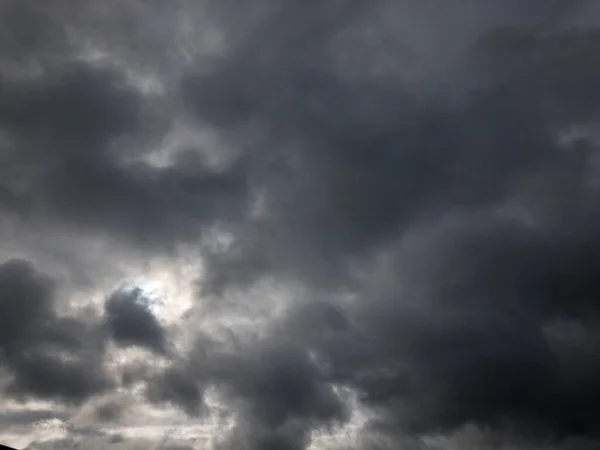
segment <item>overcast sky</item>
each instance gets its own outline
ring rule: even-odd
[[[27,449],[204,450],[393,450],[504,449],[589,450],[600,447],[600,42],[600,6],[593,0],[0,0],[0,442]]]

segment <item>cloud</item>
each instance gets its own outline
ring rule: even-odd
[[[202,391],[197,380],[190,376],[186,373],[175,369],[171,369],[166,372],[155,379],[150,386],[148,393],[149,399],[157,403],[165,402],[169,402],[181,407],[189,416],[200,416],[203,404]]]
[[[131,397],[151,429],[157,416],[175,430],[185,420],[217,424],[221,432],[213,448],[304,449],[323,447],[320,435],[331,436],[339,448],[444,448],[506,444],[571,448],[577,440],[594,441],[598,434],[599,319],[598,294],[598,193],[599,35],[592,1],[462,1],[457,4],[415,1],[261,1],[251,6],[179,0],[167,9],[153,1],[132,1],[112,9],[64,0],[51,9],[25,2],[10,2],[0,14],[0,142],[0,298],[0,363],[6,375],[6,392],[19,401],[43,400],[67,405],[74,417],[87,407],[98,422],[40,446],[108,445],[125,448],[170,445],[170,441],[130,441],[125,432],[132,420],[112,398]],[[115,288],[162,257],[161,280],[181,271],[168,265],[187,263],[198,268],[193,287],[170,287],[159,309],[146,305],[142,286],[129,291]],[[48,249],[63,245],[51,241],[59,232],[69,244],[68,275],[56,276]],[[195,302],[177,322],[165,310],[182,311],[182,290],[196,289]],[[112,250],[96,258],[85,256],[99,241]],[[352,426],[359,437],[346,444],[341,436]],[[71,285],[72,274],[89,280],[85,288]],[[101,271],[110,266],[119,274],[108,282]],[[27,259],[9,252],[27,247]],[[152,351],[139,358],[135,346]]]
[[[268,220],[249,229],[243,248],[260,255],[243,255],[222,270],[244,280],[244,271],[267,266],[272,270],[297,273],[307,271],[311,280],[338,276],[339,261],[359,257],[401,234],[422,216],[440,216],[451,210],[469,210],[503,201],[515,184],[532,172],[558,171],[561,176],[578,176],[567,172],[566,165],[575,163],[550,141],[553,137],[548,126],[561,127],[579,119],[569,116],[567,103],[577,101],[573,95],[565,96],[571,85],[586,86],[585,80],[575,80],[571,77],[594,77],[593,58],[567,50],[544,57],[544,48],[577,47],[577,52],[593,51],[593,35],[538,37],[528,27],[508,28],[505,35],[529,35],[533,45],[522,51],[537,54],[521,58],[535,61],[529,67],[505,66],[502,55],[488,40],[486,29],[479,30],[477,52],[459,38],[461,49],[460,68],[477,73],[478,83],[492,84],[477,95],[465,94],[458,103],[447,93],[435,93],[438,99],[402,80],[403,67],[385,76],[347,78],[326,63],[335,56],[328,45],[337,31],[327,13],[351,26],[362,16],[353,14],[355,3],[341,3],[331,11],[315,4],[301,9],[306,21],[292,21],[296,10],[283,8],[211,73],[192,77],[183,83],[184,96],[199,119],[233,131],[250,125],[263,139],[254,151],[259,165],[253,179],[265,191]],[[549,64],[560,65],[562,71],[548,78],[548,88],[543,88],[535,71],[547,70]],[[502,68],[520,81],[507,84],[497,73]],[[386,56],[400,58],[404,65],[427,65],[429,60],[415,62],[392,53]],[[453,15],[444,26],[453,30],[462,24]],[[311,28],[310,20],[326,23],[321,31]],[[429,13],[414,7],[417,18],[429,17]],[[442,36],[434,36],[436,46],[448,45]],[[406,45],[418,45],[417,36],[409,36]],[[489,73],[483,61],[491,59],[493,72]],[[582,87],[582,101],[592,100]],[[585,49],[576,42],[587,42]]]
[[[230,438],[230,446],[234,448],[245,443],[253,448],[281,448],[298,449],[305,448],[310,441],[310,429],[320,427],[326,427],[345,419],[344,405],[306,354],[295,349],[279,348],[268,348],[241,358],[241,362],[233,361],[237,367],[232,367],[230,372],[223,373],[216,383],[225,383],[225,392],[233,404],[239,404],[239,417]]]
[[[361,306],[340,313],[349,317],[349,328],[320,317],[300,324],[293,341],[296,347],[309,346],[329,363],[334,382],[355,387],[366,403],[380,412],[379,428],[415,433],[450,429],[471,421],[497,426],[504,419],[552,428],[557,434],[595,433],[598,417],[593,387],[582,381],[595,378],[595,352],[575,367],[558,358],[545,328],[555,320],[589,321],[594,311],[594,235],[593,141],[583,141],[567,152],[560,144],[557,131],[592,119],[597,115],[594,97],[596,31],[566,31],[517,19],[507,27],[483,29],[471,48],[464,44],[464,70],[478,70],[484,87],[459,99],[440,97],[434,104],[423,91],[412,89],[398,80],[344,79],[326,65],[329,35],[338,31],[335,27],[313,28],[310,19],[327,21],[325,7],[312,5],[302,9],[306,20],[293,22],[294,8],[276,14],[211,74],[188,79],[183,87],[198,119],[235,130],[247,123],[265,131],[262,147],[272,160],[257,179],[264,183],[268,200],[265,222],[240,234],[240,254],[230,262],[217,258],[214,267],[231,284],[274,273],[322,287],[354,286],[355,266],[364,267],[378,254],[392,254],[392,266],[385,274],[386,292],[359,287]],[[535,228],[518,219],[502,218],[498,209],[512,202],[533,210]],[[438,222],[433,228],[442,235],[435,245],[420,241],[414,228]],[[463,218],[447,230],[445,217],[451,215]],[[291,308],[292,323],[300,319],[303,306]],[[351,4],[346,2],[334,16],[346,18]],[[411,256],[426,261],[411,268]],[[410,254],[400,250],[413,240]],[[315,332],[315,319],[325,328]]]
[[[45,398],[58,398],[68,401],[79,402],[104,389],[108,382],[102,368],[103,348],[101,342],[94,342],[93,333],[88,332],[86,324],[70,317],[59,317],[54,309],[53,289],[52,280],[43,274],[38,273],[29,262],[18,260],[12,260],[0,265],[0,306],[2,310],[0,347],[2,354],[2,365],[7,368],[11,377],[8,387],[8,393],[17,396],[35,396]]]
[[[82,445],[86,445],[86,448],[95,449],[102,449],[108,447],[112,449],[135,450],[141,450],[145,448],[152,448],[158,450],[183,450],[191,448],[185,443],[174,443],[168,442],[157,446],[151,440],[143,439],[121,439],[117,436],[107,436],[103,437],[91,437],[86,439],[76,438],[67,438],[38,445],[27,446],[26,449],[33,450],[47,450],[69,448],[77,448]]]
[[[220,216],[226,199],[243,198],[244,179],[235,167],[224,173],[214,173],[205,168],[201,160],[188,159],[181,164],[161,170],[142,163],[129,162],[121,149],[111,144],[116,138],[139,130],[141,99],[136,92],[124,86],[118,75],[109,71],[84,67],[64,68],[48,79],[8,83],[2,89],[0,123],[10,132],[11,139],[5,151],[10,161],[4,166],[3,187],[5,208],[20,215],[24,221],[52,220],[104,231],[110,230],[148,244],[162,237],[161,242],[171,243],[178,232],[184,238],[190,236],[192,224]]]
[[[143,293],[138,289],[134,289],[129,292],[125,291],[119,291],[112,294],[107,300],[105,305],[106,323],[109,332],[114,340],[119,344],[124,346],[135,345],[148,348],[159,353],[164,353],[167,345],[165,331],[149,309],[147,304],[143,304],[144,298]]]

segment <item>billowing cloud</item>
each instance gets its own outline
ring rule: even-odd
[[[199,158],[186,158],[181,164],[161,170],[140,162],[110,140],[133,132],[141,126],[141,100],[136,92],[122,85],[119,75],[106,70],[72,67],[66,67],[54,75],[31,81],[5,82],[1,92],[0,122],[10,135],[4,151],[10,159],[3,167],[3,193],[5,208],[29,222],[40,220],[65,221],[73,227],[87,227],[124,234],[135,240],[150,243],[162,236],[163,242],[172,242],[178,232],[188,237],[189,227],[220,216],[219,210],[230,207],[238,196],[243,196],[244,178],[233,168],[231,172],[215,173],[206,169]]]
[[[2,352],[1,362],[9,371],[8,393],[19,396],[35,396],[43,398],[61,398],[65,400],[79,402],[104,389],[108,382],[104,374],[102,365],[103,351],[102,341],[96,342],[92,333],[88,331],[85,324],[73,318],[58,316],[53,308],[53,290],[52,281],[38,272],[27,261],[13,260],[0,265],[0,306],[2,314],[0,348]]]
[[[11,439],[31,421],[30,448],[101,447],[142,448],[287,449],[490,448],[497,445],[563,449],[597,447],[600,418],[600,317],[598,179],[600,10],[590,1],[354,1],[259,1],[251,3],[178,0],[165,4],[152,0],[98,2],[61,0],[48,6],[29,1],[8,1],[0,7],[0,380],[11,405],[0,419]]]
[[[148,348],[157,352],[162,353],[166,351],[166,342],[165,331],[144,302],[145,300],[142,292],[137,288],[130,291],[121,291],[113,293],[107,300],[105,305],[106,323],[108,331],[116,342],[124,346],[135,345]]]

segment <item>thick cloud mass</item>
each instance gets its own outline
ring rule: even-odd
[[[10,373],[11,379],[7,385],[8,393],[19,396],[36,396],[44,398],[60,398],[66,401],[82,401],[105,387],[106,381],[100,364],[103,352],[102,342],[94,342],[93,336],[89,336],[84,324],[73,318],[57,316],[53,308],[53,287],[50,280],[25,261],[11,260],[0,266],[0,306],[1,310],[0,335],[0,346],[3,363]]]
[[[126,346],[131,345],[137,345],[151,349],[160,353],[166,351],[165,333],[160,324],[149,309],[143,302],[143,295],[137,288],[129,292],[125,291],[113,293],[107,300],[105,305],[106,319],[106,324],[109,332],[116,341],[121,344]]]
[[[224,1],[158,0],[52,1],[9,0],[0,4],[0,387],[9,404],[0,419],[0,438],[35,448],[197,448],[265,450],[440,448],[597,448],[600,437],[600,177],[600,11],[594,1],[438,0]]]

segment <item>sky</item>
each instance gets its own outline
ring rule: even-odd
[[[252,0],[4,0],[0,2],[0,391],[0,442],[23,449],[206,450],[589,450],[600,447],[600,54],[600,7],[594,0]]]

